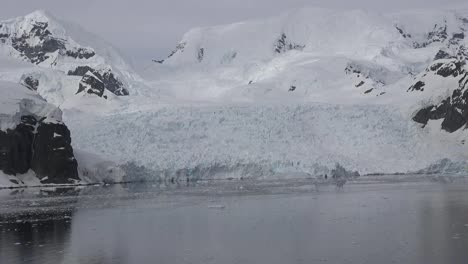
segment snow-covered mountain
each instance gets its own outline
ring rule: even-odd
[[[168,87],[166,93],[189,100],[240,101],[285,101],[318,102],[338,104],[349,104],[388,103],[405,107],[414,120],[425,125],[431,120],[443,120],[442,129],[453,132],[466,127],[468,119],[466,99],[468,44],[468,10],[444,11],[412,11],[384,15],[361,11],[338,11],[325,9],[305,8],[288,12],[282,15],[268,19],[248,21],[229,25],[194,29],[185,34],[180,42],[167,59],[155,61],[159,64],[147,71],[148,78],[155,76],[152,86]]]
[[[261,177],[327,174],[338,162],[348,169],[368,173],[387,173],[421,171],[427,168],[443,168],[449,159],[459,164],[468,164],[467,131],[466,54],[468,22],[468,10],[414,11],[382,15],[358,10],[344,11],[310,8],[302,8],[275,17],[206,28],[197,28],[186,33],[168,58],[154,60],[154,65],[143,74],[152,90],[147,90],[144,98],[132,98],[118,115],[108,115],[88,123],[89,117],[66,112],[72,131],[85,129],[87,133],[77,133],[75,145],[84,150],[95,150],[122,163],[142,165],[160,177],[229,177],[244,176]],[[117,144],[106,139],[111,135],[122,140]],[[466,173],[466,167],[456,165],[460,173]]]
[[[468,130],[468,53],[468,11],[413,11],[384,15],[361,11],[339,11],[304,7],[276,17],[188,31],[167,59],[157,60],[139,78],[113,49],[74,27],[55,19],[42,11],[0,23],[0,80],[19,82],[63,110],[63,118],[71,133],[73,147],[87,164],[98,159],[92,155],[79,153],[94,153],[123,166],[119,169],[101,162],[92,169],[79,171],[80,177],[90,177],[97,173],[111,182],[116,170],[120,180],[124,170],[130,173],[124,180],[250,177],[309,177],[330,174],[337,163],[349,170],[365,173],[440,172],[447,168],[452,173],[468,173]]]
[[[125,96],[136,92],[136,86],[140,84],[140,79],[127,64],[115,49],[107,43],[100,41],[98,37],[84,31],[77,26],[61,21],[44,11],[36,11],[25,16],[0,22],[0,80],[19,82],[30,89],[35,90],[50,103],[63,108],[78,106],[82,103],[81,97],[100,97],[104,99],[110,99],[119,96]]]

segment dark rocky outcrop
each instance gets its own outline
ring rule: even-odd
[[[374,89],[372,88],[367,90],[363,93],[365,94],[368,94],[372,92]]]
[[[205,51],[204,48],[200,48],[198,51],[197,58],[198,62],[202,62],[202,59],[203,61]]]
[[[9,36],[8,34],[4,33],[0,33],[0,43],[4,44]],[[1,24],[0,27],[1,29]]]
[[[459,39],[463,40],[465,37],[465,36],[464,32],[459,32],[461,33],[454,33],[452,36],[453,39]]]
[[[426,73],[421,77],[423,78],[429,74],[434,74],[446,78],[448,77],[459,78],[464,75],[466,71],[465,71],[464,67],[466,63],[465,60],[453,59],[448,61],[446,60],[440,60],[436,61],[426,69]],[[417,91],[423,91],[426,84],[424,80],[419,80],[407,90],[408,92]]]
[[[450,77],[448,76],[457,77],[463,74],[464,72],[463,65],[464,67],[465,63],[464,61],[455,60],[457,61],[453,61],[446,63],[442,64],[438,64],[437,63],[438,67],[433,69],[436,70],[436,74],[443,77]]]
[[[461,43],[465,38],[465,34],[463,31],[459,33],[456,33],[452,34],[452,37],[449,42],[450,45],[455,45],[453,46],[457,45],[461,44]],[[463,28],[462,30],[464,30]]]
[[[179,43],[173,51],[169,54],[168,58],[169,58],[175,55],[176,53],[180,52],[184,52],[185,47],[187,43],[185,42],[181,42],[183,43]]]
[[[447,21],[444,21],[444,24],[442,25],[435,24],[433,30],[428,33],[427,34],[424,41],[422,42],[414,42],[413,44],[414,48],[418,49],[419,48],[424,48],[435,42],[443,42],[448,39],[447,26]]]
[[[122,82],[116,78],[114,74],[109,70],[102,73],[98,73],[98,77],[103,83],[106,89],[118,96],[125,96],[130,95],[128,91],[124,86]]]
[[[452,94],[439,103],[428,105],[423,108],[418,110],[414,115],[412,119],[416,122],[426,126],[429,120],[442,120],[441,128],[450,133],[457,131],[464,128],[468,125],[468,73],[466,69],[466,61],[468,58],[466,55],[466,48],[462,45],[456,45],[456,53],[453,53],[454,47],[452,47],[452,56],[449,51],[439,50],[436,56],[436,60],[427,68],[418,81],[408,89],[408,92],[418,91],[423,92],[426,85],[426,76],[435,76],[445,78],[458,81],[457,87],[453,87]],[[464,39],[464,33],[462,34],[454,34],[452,39]],[[455,45],[453,41],[447,46]],[[444,32],[444,30],[439,32]]]
[[[26,116],[22,118],[22,122],[13,130],[4,131],[0,131],[0,170],[9,175],[24,174],[31,168],[32,150],[36,120],[32,117]]]
[[[94,75],[95,70],[92,68],[88,66],[79,66],[74,70],[72,70],[68,71],[68,75],[71,76],[83,76],[89,72],[93,73]]]
[[[360,75],[357,77],[361,77],[359,76],[362,75],[362,72],[357,65],[352,64],[348,64],[345,69],[345,73],[349,75],[350,74],[355,74]]]
[[[438,120],[443,119],[442,125],[442,129],[450,133],[452,133],[460,129],[466,128],[468,124],[468,73],[464,73],[463,78],[459,82],[459,88],[455,89],[450,97],[447,98],[437,105],[430,105],[420,110],[414,115],[413,120],[426,126],[429,120]]]
[[[154,59],[153,62],[157,63],[162,64],[166,61],[165,60],[170,58],[175,55],[175,54],[180,52],[184,52],[186,44],[188,43],[184,42],[181,42],[183,43],[179,43],[173,51],[169,54],[167,58],[162,60],[158,60]]]
[[[23,174],[30,170],[33,170],[42,183],[68,184],[78,180],[77,162],[74,157],[69,129],[61,122],[49,123],[42,120],[37,120],[36,117],[30,115],[21,117],[21,123],[16,128],[5,131],[0,131],[0,170],[9,175]]]
[[[85,86],[90,86],[88,87],[96,92],[90,92],[102,97],[105,89],[109,91],[118,96],[124,96],[129,95],[128,90],[124,86],[122,82],[116,78],[114,74],[110,70],[102,71],[98,71],[88,66],[79,66],[74,70],[70,70],[68,73],[69,76],[84,76],[80,83],[79,88],[77,94],[85,90]]]
[[[49,19],[46,14],[38,13],[38,15],[47,16],[39,20],[48,22],[40,22],[37,17],[24,20],[28,27],[24,27],[19,24],[13,24],[13,28],[2,29],[10,22],[0,22],[0,41],[9,45],[19,53],[14,56],[20,56],[25,60],[35,64],[47,67],[56,66],[60,71],[60,58],[68,56],[68,60],[75,59],[81,65],[74,70],[69,71],[68,75],[83,76],[82,84],[90,81],[84,77],[87,72],[91,72],[100,81],[96,83],[102,83],[105,89],[118,96],[130,95],[128,91],[120,79],[116,75],[111,66],[95,69],[88,66],[86,60],[95,57],[96,53],[92,48],[80,46],[66,36],[57,36],[52,29],[54,21]],[[31,77],[22,78],[22,84],[32,90],[37,90],[39,84],[38,80]],[[99,91],[101,85],[92,88]],[[81,83],[77,90],[82,90]]]
[[[10,39],[12,47],[22,55],[26,59],[32,63],[39,64],[50,58],[51,54],[58,51],[60,55],[83,59],[87,59],[95,56],[95,52],[91,49],[87,48],[78,48],[71,50],[67,49],[65,40],[55,37],[52,34],[48,29],[49,25],[47,22],[39,22],[35,21],[31,29],[29,32],[25,32],[20,35],[18,34],[11,34],[1,33],[0,38],[4,44],[8,38]]]
[[[462,45],[458,47],[457,54],[457,58],[461,59],[462,60],[466,60],[464,61],[468,60],[468,49],[463,45]]]
[[[364,94],[370,94],[374,91],[378,91],[379,88],[385,86],[388,81],[385,78],[382,74],[384,72],[388,72],[388,70],[382,67],[376,68],[369,67],[361,64],[357,62],[349,62],[344,70],[346,75],[353,75],[356,79],[354,86],[357,88],[362,89]]]
[[[100,97],[104,96],[105,87],[102,81],[96,76],[90,72],[88,72],[82,79],[79,84],[79,88],[77,92],[77,94],[83,92],[85,92],[89,94],[94,94]]]
[[[439,50],[434,59],[435,60],[446,59],[450,58],[450,54],[443,50]]]
[[[74,157],[71,142],[70,132],[64,124],[46,124],[42,123],[37,127],[37,131],[34,140],[33,149],[34,151],[31,162],[31,168],[39,176],[43,175],[49,177],[46,179],[42,178],[42,183],[68,183],[78,179],[77,162]]]
[[[21,84],[31,90],[36,91],[37,91],[39,84],[39,80],[35,78],[32,76],[23,76],[21,82]]]
[[[79,48],[75,50],[67,50],[65,54],[70,57],[81,59],[88,59],[96,55],[94,51],[83,48]]]
[[[365,84],[365,83],[366,82],[362,81],[355,85],[356,88],[358,88]]]
[[[402,37],[403,36],[405,38],[412,38],[412,35],[407,33],[400,27],[396,25],[395,27]]]
[[[275,52],[278,53],[284,53],[291,50],[297,50],[302,51],[305,47],[305,45],[302,45],[290,42],[290,40],[289,42],[285,33],[282,33],[275,46]]]

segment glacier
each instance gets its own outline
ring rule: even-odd
[[[56,65],[47,59],[35,65],[11,50],[9,40],[0,45],[0,80],[24,84],[26,75],[39,81],[38,94],[63,111],[63,119],[71,131],[73,147],[78,150],[77,158],[92,166],[79,172],[89,182],[152,180],[218,179],[251,177],[260,179],[301,177],[305,178],[329,175],[337,164],[360,174],[433,173],[440,171],[461,174],[467,173],[465,163],[468,158],[466,125],[449,132],[443,129],[448,114],[433,116],[421,124],[413,120],[422,109],[444,109],[444,101],[457,102],[450,106],[452,112],[467,113],[463,98],[468,86],[462,82],[468,74],[467,53],[468,10],[407,11],[402,13],[380,14],[357,10],[345,11],[311,8],[301,8],[274,17],[205,28],[196,28],[186,33],[171,54],[140,73],[134,72],[117,51],[98,38],[43,11],[4,22],[8,32],[19,32],[21,23],[49,23],[53,34],[67,40],[66,50],[84,48],[95,51],[95,56],[87,59],[75,59],[58,54]],[[99,69],[112,69],[128,89],[129,95],[119,96],[107,91],[97,96],[90,87],[85,94],[77,92],[83,77],[65,73],[86,71],[85,66]],[[88,78],[101,79],[93,70],[81,75]]]
[[[385,105],[337,105],[313,103],[298,104],[230,104],[159,105],[142,111],[138,110],[94,118],[85,113],[77,114],[66,110],[64,115],[72,131],[86,131],[86,133],[73,133],[74,145],[79,149],[95,152],[120,164],[131,161],[152,171],[148,176],[162,179],[173,178],[184,180],[188,178],[226,178],[253,177],[257,178],[280,177],[312,177],[329,174],[337,162],[349,170],[355,170],[361,173],[408,173],[420,170],[442,159],[467,160],[466,146],[452,139],[453,135],[443,138],[437,129],[424,129],[404,116],[398,108]]]

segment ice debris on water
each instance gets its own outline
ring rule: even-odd
[[[224,205],[211,205],[207,207],[210,209],[225,209],[226,206]]]

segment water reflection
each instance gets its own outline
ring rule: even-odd
[[[62,263],[63,259],[63,253],[68,244],[68,240],[70,237],[71,223],[64,219],[59,220],[50,220],[42,222],[6,223],[1,224],[0,229],[0,263],[7,263],[11,264],[22,263]]]
[[[468,246],[468,196],[465,189],[452,189],[449,191],[445,191],[435,194],[426,194],[426,198],[420,203],[422,204],[420,212],[421,224],[420,230],[421,238],[421,248],[422,256],[421,263],[467,263],[468,259],[468,251],[466,250]]]
[[[468,259],[468,186],[434,185],[419,186],[397,185],[371,185],[303,195],[288,194],[236,196],[215,196],[201,192],[191,196],[164,197],[168,187],[177,190],[187,187],[174,185],[164,186],[133,185],[107,188],[84,189],[74,196],[67,192],[45,195],[72,196],[76,198],[72,210],[62,210],[43,217],[20,215],[26,222],[9,221],[0,223],[0,263],[67,263],[226,263],[384,263],[465,263]],[[127,196],[125,203],[115,202]],[[41,221],[28,221],[35,218]]]

